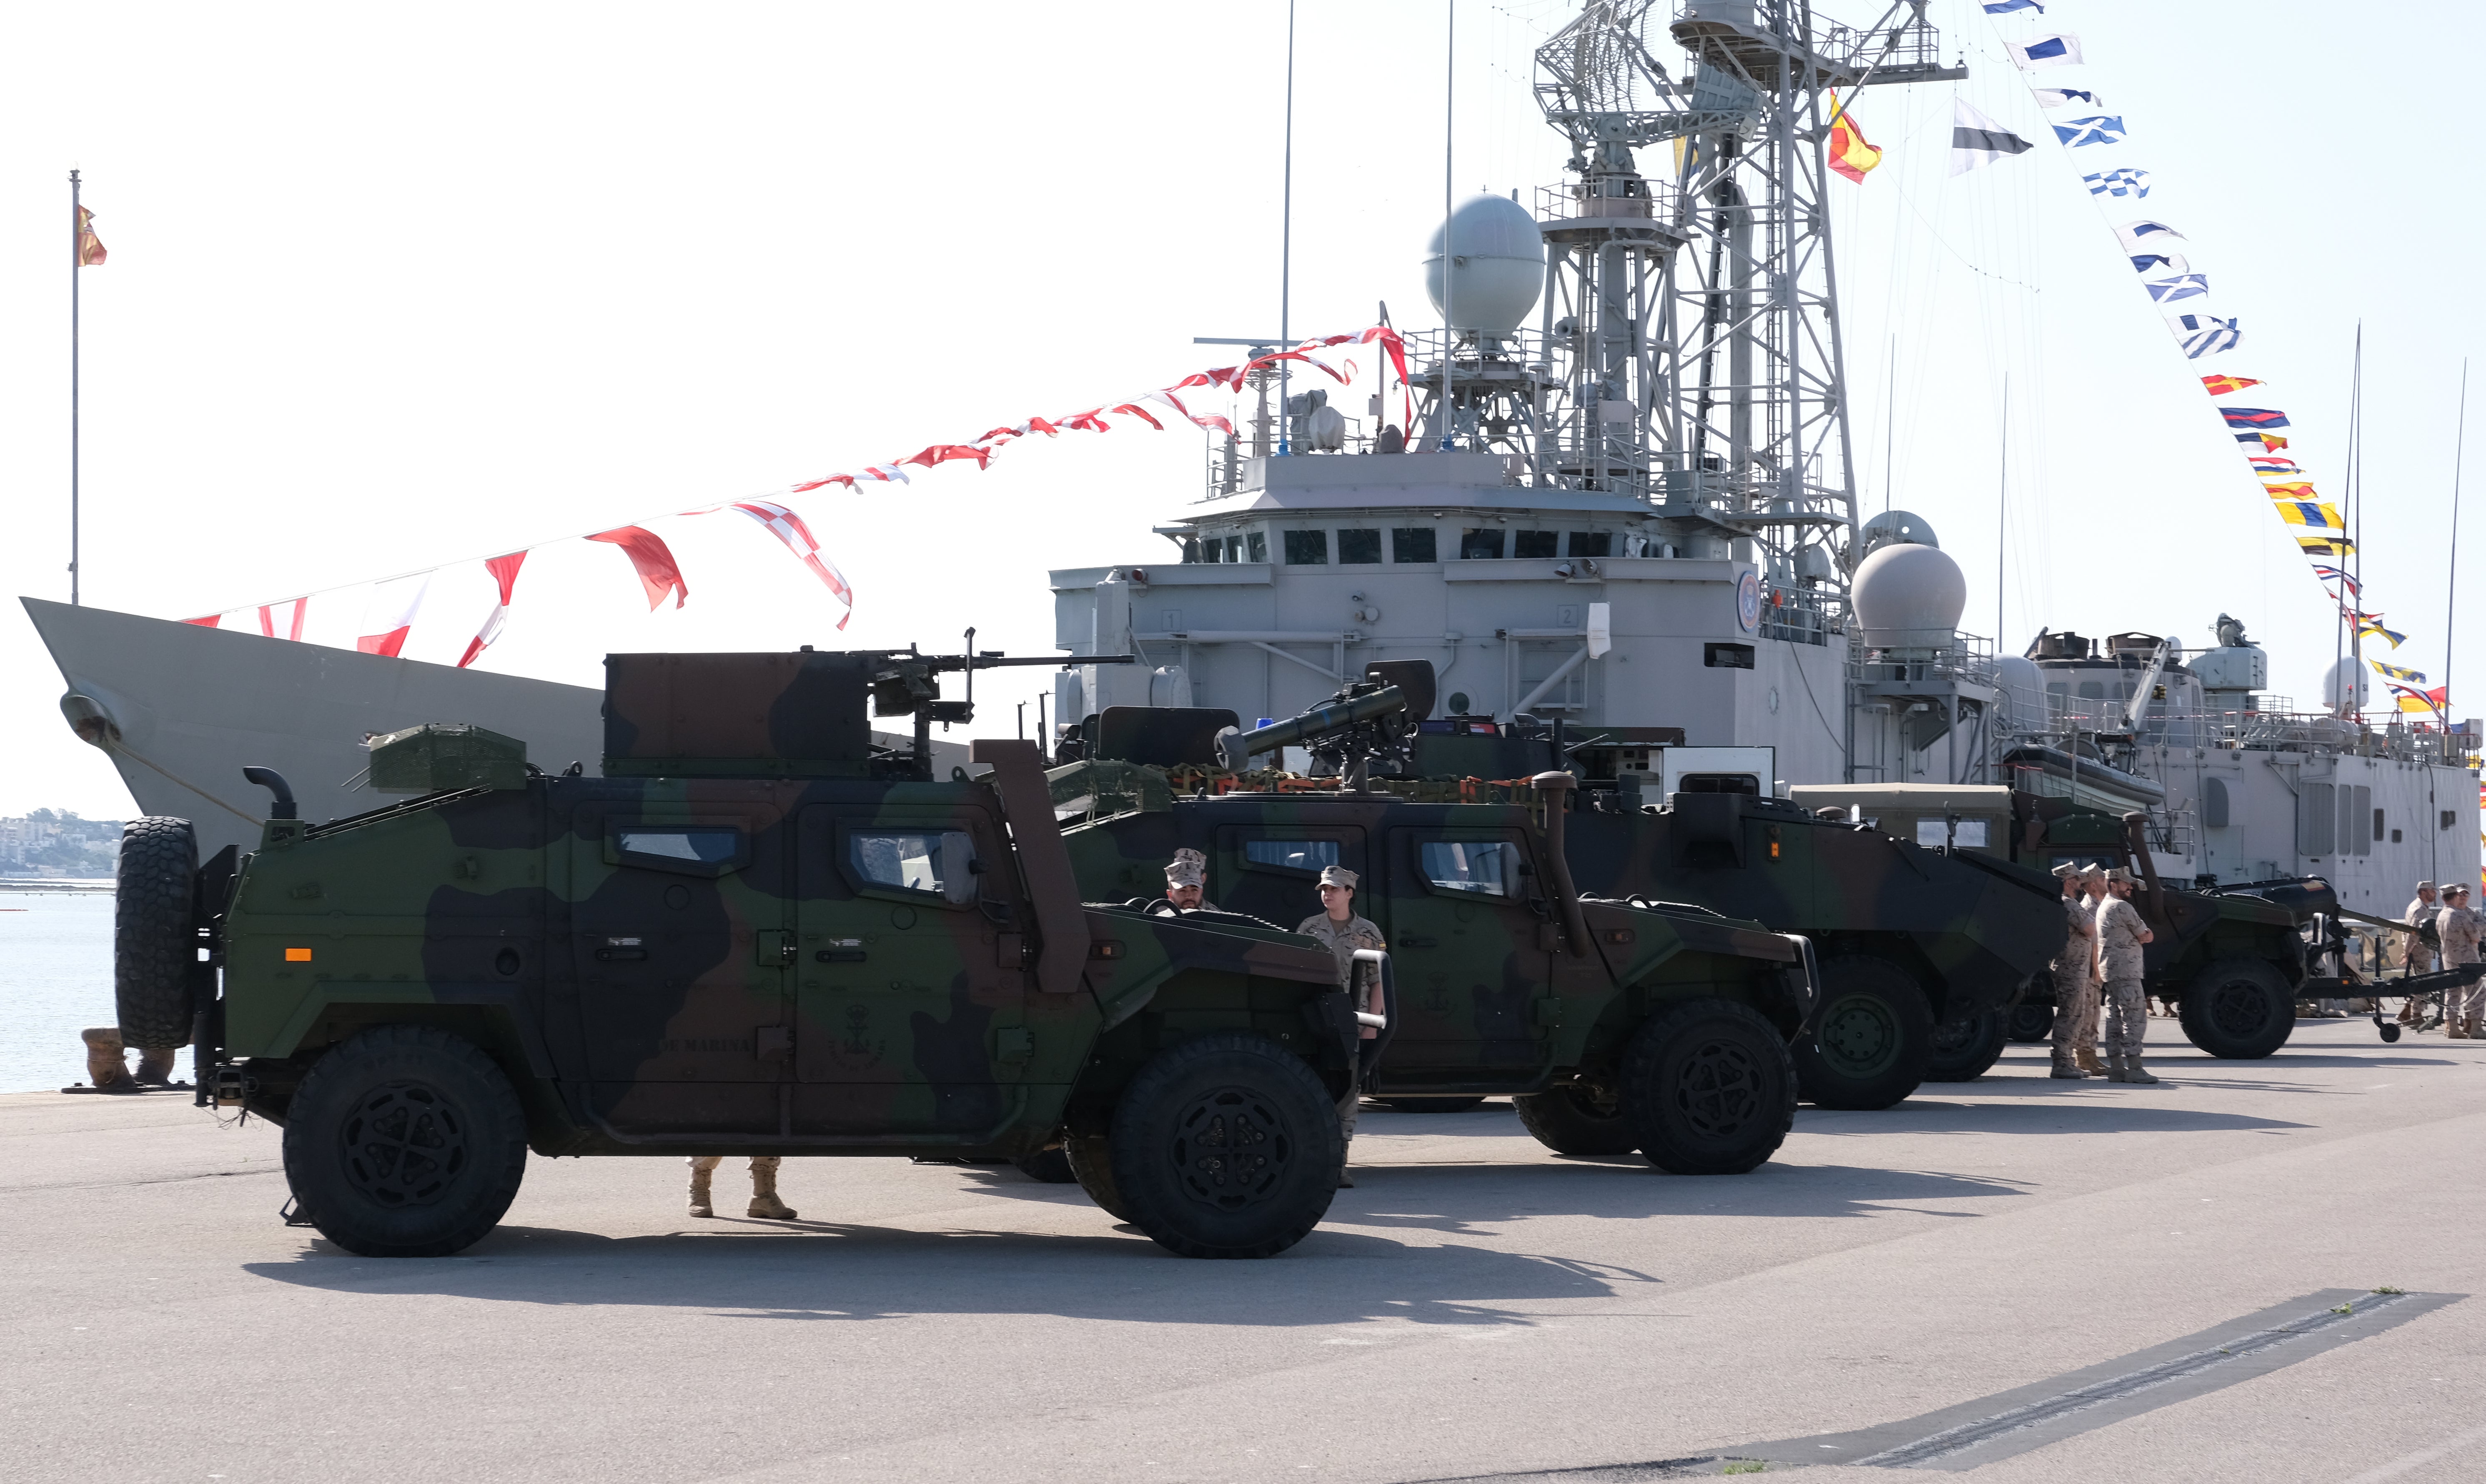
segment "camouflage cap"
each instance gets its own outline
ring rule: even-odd
[[[2071,879],[2085,873],[2077,863],[2066,861],[2053,867],[2053,873],[2057,878]]]
[[[2428,880],[2421,880],[2416,884],[2415,890],[2419,893],[2436,890],[2436,884]]]
[[[1184,847],[1176,851],[1165,869],[1166,880],[1171,887],[1204,887],[1207,861],[1203,853],[1194,848]]]
[[[2443,889],[2442,894],[2448,896],[2458,896],[2465,897],[2471,894],[2471,890],[2466,884],[2454,883]]]
[[[2103,874],[2109,882],[2130,884],[2134,879],[2130,870],[2122,866],[2108,868]]]
[[[1341,866],[1330,866],[1322,869],[1319,880],[1321,886],[1338,886],[1351,891],[1357,888],[1359,877],[1355,871]]]

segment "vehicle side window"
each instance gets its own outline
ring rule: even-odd
[[[748,854],[744,831],[736,827],[670,824],[652,825],[634,824],[616,826],[609,838],[609,859],[622,864],[717,877],[746,865]]]
[[[1512,899],[1520,894],[1519,870],[1521,860],[1520,847],[1513,841],[1429,840],[1419,843],[1420,866],[1425,878],[1437,893]]]
[[[974,867],[976,853],[972,837],[967,832],[879,828],[850,830],[846,838],[846,867],[860,885],[937,896],[953,904],[971,903],[978,897]]]
[[[1323,867],[1339,865],[1340,846],[1337,840],[1316,839],[1253,838],[1243,841],[1243,855],[1246,867],[1305,876],[1316,876]]]

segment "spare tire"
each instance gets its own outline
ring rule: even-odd
[[[193,828],[186,819],[150,815],[125,824],[116,869],[114,961],[118,1026],[126,1044],[143,1049],[175,1048],[190,1042],[193,1020],[192,971],[198,957],[193,906],[198,855]]]

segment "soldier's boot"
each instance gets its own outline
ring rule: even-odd
[[[691,1172],[688,1198],[688,1215],[698,1218],[708,1218],[713,1216],[711,1193],[712,1169],[694,1168]]]
[[[2094,1050],[2086,1045],[2076,1049],[2076,1060],[2079,1067],[2090,1076],[2104,1076],[2107,1070],[2100,1062]]]
[[[2091,1075],[2068,1056],[2058,1054],[2054,1057],[2050,1075],[2052,1079],[2085,1080]]]
[[[89,1028],[80,1033],[87,1050],[88,1083],[99,1091],[127,1092],[137,1090],[124,1062],[124,1045],[118,1028]]]
[[[753,1159],[751,1171],[754,1193],[746,1214],[753,1219],[787,1221],[797,1219],[797,1212],[784,1204],[777,1195],[776,1182],[780,1161],[775,1156]]]
[[[142,1048],[132,1079],[141,1086],[169,1086],[176,1065],[177,1048]]]
[[[2446,1016],[2443,1025],[2444,1033],[2446,1038],[2467,1038],[2466,1019]]]
[[[2120,1054],[2110,1053],[2108,1058],[2108,1067],[2105,1074],[2108,1080],[2119,1083],[2127,1081],[2124,1058]]]
[[[2128,1084],[2142,1085],[2158,1085],[2161,1081],[2145,1069],[2139,1055],[2135,1054],[2122,1058],[2123,1072],[2122,1080]]]

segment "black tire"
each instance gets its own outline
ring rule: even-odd
[[[1643,1026],[1626,1048],[1621,1080],[1622,1112],[1639,1136],[1639,1148],[1655,1167],[1675,1174],[1741,1174],[1768,1161],[1791,1129],[1797,1102],[1794,1061],[1781,1033],[1756,1008],[1727,1000],[1697,1000],[1669,1009]]]
[[[1641,1141],[1613,1089],[1576,1082],[1537,1093],[1513,1096],[1512,1103],[1525,1129],[1541,1143],[1560,1154],[1586,1157],[1608,1157],[1634,1152]]]
[[[1151,1058],[1124,1090],[1113,1114],[1110,1143],[1115,1185],[1131,1223],[1173,1252],[1193,1257],[1239,1258],[1271,1256],[1294,1245],[1316,1225],[1333,1199],[1344,1154],[1336,1100],[1309,1065],[1267,1037],[1245,1032],[1213,1032],[1179,1042]]]
[[[2057,1006],[2051,1003],[2033,1003],[2025,1001],[2009,1010],[2007,1029],[2008,1040],[2020,1044],[2041,1044],[2050,1042],[2057,1013]]]
[[[192,969],[196,959],[194,906],[197,850],[192,825],[185,819],[150,815],[125,824],[116,872],[114,964],[117,1021],[125,1044],[141,1048],[178,1048],[190,1042],[193,1023]]]
[[[1396,1112],[1415,1113],[1450,1113],[1467,1112],[1483,1105],[1485,1096],[1394,1096],[1380,1099],[1387,1106]]]
[[[1065,1139],[1063,1152],[1073,1178],[1095,1204],[1119,1222],[1129,1223],[1130,1217],[1114,1177],[1110,1140],[1103,1136],[1072,1137]]]
[[[320,1233],[348,1251],[374,1257],[440,1256],[462,1250],[489,1231],[506,1212],[519,1188],[527,1154],[524,1115],[511,1083],[489,1057],[470,1041],[441,1029],[386,1025],[360,1032],[318,1058],[293,1094],[283,1137],[284,1164],[294,1196]]]
[[[1864,953],[1834,957],[1822,965],[1825,1002],[1814,1019],[1812,1031],[1792,1050],[1800,1089],[1806,1099],[1824,1109],[1875,1110],[1900,1103],[1922,1083],[1932,1047],[1932,1016],[1926,996],[1911,975],[1889,961]]]
[[[2179,1010],[2182,1029],[2194,1045],[2216,1058],[2233,1059],[2257,1059],[2274,1054],[2292,1034],[2295,1017],[2294,997],[2279,971],[2263,960],[2239,957],[2215,961],[2195,977],[2182,994]]]
[[[2000,1007],[1990,1007],[1964,1018],[1935,1026],[1924,1080],[1930,1082],[1968,1082],[1975,1080],[1992,1068],[2008,1043],[2009,1013]]]
[[[1023,1174],[1040,1183],[1061,1185],[1074,1183],[1076,1179],[1064,1148],[1060,1145],[1023,1156],[1011,1162]]]

